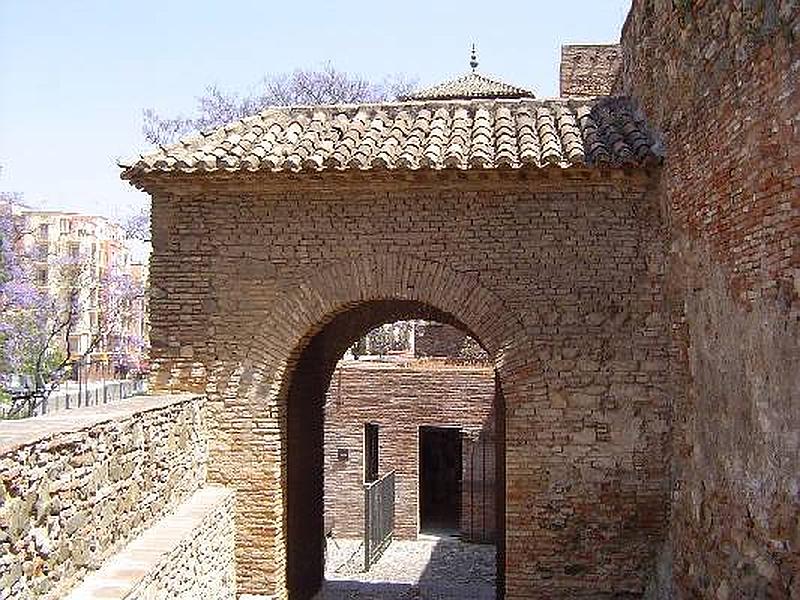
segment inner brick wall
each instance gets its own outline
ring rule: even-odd
[[[363,437],[364,423],[379,424],[379,466],[381,475],[394,469],[396,476],[395,538],[416,539],[419,529],[419,487],[418,432],[420,426],[455,426],[461,428],[463,443],[462,531],[465,537],[494,534],[494,390],[494,370],[489,366],[456,366],[434,361],[413,360],[402,364],[341,361],[332,377],[325,408],[325,519],[334,536],[361,538],[364,530],[364,472]],[[482,432],[490,445],[486,475],[471,453],[474,441]],[[342,461],[337,454],[341,448],[348,451],[348,458]]]

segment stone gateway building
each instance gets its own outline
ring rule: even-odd
[[[668,489],[668,364],[670,341],[664,293],[664,233],[655,191],[660,157],[650,132],[628,98],[536,100],[472,73],[459,83],[431,90],[429,97],[471,96],[464,99],[418,99],[376,105],[277,108],[141,158],[124,175],[153,195],[152,307],[154,388],[208,393],[211,436],[209,479],[237,489],[238,583],[242,590],[310,598],[321,584],[323,569],[323,405],[333,368],[345,349],[377,324],[418,317],[453,324],[470,332],[490,353],[498,378],[498,453],[498,576],[508,597],[529,598],[532,593],[578,595],[642,590],[655,550],[654,541],[666,535]]]
[[[347,346],[377,324],[411,317],[450,323],[470,332],[490,353],[497,376],[497,509],[499,594],[509,598],[640,596],[647,589],[676,589],[686,597],[797,592],[796,515],[797,431],[796,276],[798,109],[797,8],[738,8],[711,2],[667,3],[636,1],[623,31],[621,70],[580,90],[580,96],[548,100],[473,73],[401,102],[367,105],[275,108],[143,156],[128,166],[122,175],[153,198],[152,321],[154,388],[206,393],[210,435],[208,479],[236,490],[237,579],[240,590],[308,599],[321,584],[323,559],[323,406],[333,367]],[[754,27],[775,35],[753,38]],[[580,50],[564,57],[581,61]]]
[[[0,444],[1,599],[68,586],[163,516],[201,533],[171,558],[211,579],[179,579],[226,597],[248,593],[300,600],[312,598],[323,578],[324,403],[336,362],[355,340],[380,323],[417,318],[454,325],[476,338],[489,354],[495,375],[497,596],[507,598],[797,598],[800,593],[800,502],[798,236],[800,232],[800,8],[790,0],[747,2],[634,0],[617,51],[580,47],[564,53],[566,79],[592,71],[589,83],[566,81],[573,94],[549,101],[474,73],[401,102],[365,105],[275,108],[141,156],[124,167],[123,177],[152,196],[152,387],[160,393],[191,392],[135,413],[133,404],[119,424],[93,424],[92,433]],[[125,519],[125,529],[108,528],[108,514],[92,512],[104,497]],[[92,487],[77,486],[63,472],[89,478]],[[100,466],[120,455],[126,471]],[[72,546],[98,530],[79,556]]]

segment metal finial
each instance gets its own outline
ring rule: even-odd
[[[477,54],[475,44],[473,43],[472,45],[470,65],[472,69],[473,72],[475,72],[478,66]]]

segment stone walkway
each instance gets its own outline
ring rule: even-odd
[[[328,540],[325,586],[314,600],[495,600],[495,546],[468,544],[452,538],[434,538],[416,541],[394,541],[368,573],[363,572],[363,548],[360,540],[340,539]]]

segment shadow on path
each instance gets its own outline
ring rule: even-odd
[[[316,600],[495,600],[495,550],[493,546],[470,544],[450,539],[442,539],[435,541],[394,541],[381,558],[368,573],[357,571],[361,556],[358,551],[347,564],[353,566],[348,573],[346,568],[330,574]]]

